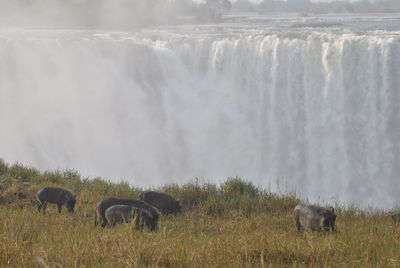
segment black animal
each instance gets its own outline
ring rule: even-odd
[[[123,205],[114,205],[105,210],[105,217],[107,221],[108,226],[112,227],[117,224],[124,223],[130,223],[135,217],[135,228],[142,230],[145,224],[150,230],[152,228],[153,216],[147,210],[139,208],[133,206]]]
[[[139,194],[139,199],[150,204],[154,206],[160,210],[162,214],[166,215],[171,214],[176,214],[181,212],[182,208],[179,202],[169,195],[168,194],[152,191],[145,191]]]
[[[38,210],[40,212],[42,208],[45,215],[45,211],[48,203],[56,204],[60,213],[63,205],[67,208],[68,212],[73,213],[76,202],[76,198],[74,194],[67,190],[61,188],[55,187],[44,187],[37,192],[36,195]]]
[[[325,231],[327,232],[331,230],[333,233],[335,230],[335,226],[336,216],[332,207],[327,208],[318,206],[310,205],[303,205],[301,204],[296,206],[294,210],[294,214],[296,230],[298,233],[301,229],[301,227],[315,231]]]
[[[96,208],[95,222],[94,224],[96,227],[99,223],[104,229],[108,223],[108,222],[105,216],[105,211],[110,207],[114,205],[125,205],[134,207],[135,209],[142,210],[148,212],[152,217],[144,220],[147,227],[152,231],[157,230],[157,226],[160,213],[157,208],[143,201],[139,200],[124,199],[114,198],[106,198],[99,202]],[[141,219],[146,217],[141,215]]]
[[[391,217],[393,220],[398,222],[399,220],[400,222],[400,212],[396,213],[393,213],[391,216]]]

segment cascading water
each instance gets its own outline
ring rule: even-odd
[[[145,186],[186,181],[198,177],[213,181],[225,180],[229,176],[238,176],[277,191],[277,180],[311,201],[328,201],[333,198],[342,203],[388,207],[398,204],[400,187],[397,183],[400,172],[400,33],[396,31],[317,30],[308,28],[283,30],[235,28],[231,25],[223,29],[218,26],[197,26],[156,29],[132,33],[120,32],[58,30],[4,30],[0,32],[0,157],[9,162],[16,161],[45,169],[74,168],[86,176],[100,176],[114,180],[125,180],[135,185]]]

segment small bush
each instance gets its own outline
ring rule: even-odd
[[[196,211],[196,212],[219,217],[239,214],[244,216],[248,216],[265,212],[279,212],[292,210],[300,201],[295,196],[281,196],[263,191],[255,186],[250,182],[246,182],[238,178],[230,178],[219,187],[213,184],[201,182],[197,179],[193,182],[182,185],[173,184],[162,187],[159,191],[168,193],[179,200],[187,212]]]
[[[193,180],[195,181],[180,186],[176,184],[173,184],[163,187],[159,190],[168,193],[175,198],[179,200],[184,209],[189,210],[202,204],[206,203],[208,199],[214,196],[218,195],[218,191],[217,186],[212,184],[206,183],[201,183],[198,179]]]
[[[256,197],[259,195],[259,191],[257,187],[255,186],[250,182],[246,182],[239,178],[229,178],[228,180],[221,185],[221,189],[224,194],[230,196],[241,196],[245,195],[251,197]]]
[[[34,180],[34,178],[39,176],[40,174],[40,172],[35,169],[31,168],[25,167],[17,163],[11,166],[8,171],[9,175],[13,178],[17,178],[25,182],[29,182]]]

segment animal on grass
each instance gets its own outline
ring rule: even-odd
[[[323,231],[327,232],[330,231],[335,232],[335,226],[336,216],[334,212],[334,207],[324,207],[313,205],[306,205],[300,204],[295,207],[294,211],[294,215],[296,231],[300,232],[302,228],[308,229],[312,231]]]
[[[68,212],[73,213],[75,206],[76,202],[76,198],[74,194],[67,190],[62,188],[54,187],[44,187],[37,192],[36,195],[38,211],[41,212],[42,209],[44,214],[46,214],[46,208],[48,203],[56,204],[58,208],[58,212],[61,212],[62,206],[66,207]]]
[[[398,213],[393,213],[391,216],[391,217],[394,221],[399,222],[400,220],[400,212],[396,212]]]
[[[114,227],[117,224],[126,223],[130,223],[135,218],[135,228],[141,230],[142,230],[145,224],[151,230],[153,226],[157,226],[157,222],[153,222],[159,219],[154,219],[150,212],[144,209],[133,206],[125,205],[114,205],[105,210],[105,217],[107,221],[107,225],[110,227]]]
[[[128,199],[112,198],[105,198],[99,202],[96,208],[95,221],[94,225],[97,226],[99,223],[102,228],[107,226],[108,222],[105,215],[105,211],[110,207],[114,205],[125,205],[134,207],[136,209],[146,211],[151,215],[151,220],[148,221],[147,227],[152,231],[157,230],[158,219],[160,215],[160,213],[157,208],[143,201],[139,200]]]
[[[139,194],[139,199],[154,206],[160,210],[162,214],[166,215],[171,214],[176,214],[181,212],[182,208],[179,202],[169,195],[165,193],[163,193],[152,191],[144,191]]]

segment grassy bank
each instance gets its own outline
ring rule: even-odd
[[[103,198],[111,196],[135,198],[141,189],[132,188],[126,183],[114,184],[101,179],[84,179],[75,171],[51,172],[42,172],[19,165],[8,165],[0,160],[0,219],[0,267],[221,267],[400,267],[399,243],[400,239],[400,227],[393,223],[386,213],[377,211],[373,212],[337,208],[337,233],[328,235],[306,232],[299,234],[295,232],[292,213],[294,206],[301,201],[292,196],[282,196],[270,193],[238,178],[229,179],[219,186],[195,181],[187,184],[160,186],[159,190],[169,193],[180,200],[185,208],[183,214],[175,217],[171,216],[161,218],[159,231],[152,233],[146,230],[142,232],[135,231],[130,225],[122,225],[112,229],[102,229],[93,227],[95,205]],[[34,193],[44,185],[55,185],[69,189],[77,195],[76,213],[68,214],[64,208],[62,213],[58,214],[55,206],[49,205],[47,215],[39,214],[34,206]]]

